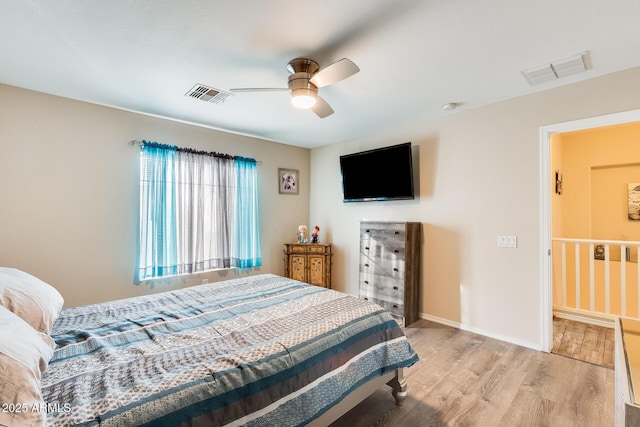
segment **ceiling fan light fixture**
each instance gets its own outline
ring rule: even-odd
[[[295,92],[297,93],[292,93],[291,103],[294,107],[302,109],[306,109],[310,108],[314,106],[316,102],[316,94],[314,91],[307,89],[300,89]]]
[[[294,107],[302,109],[307,109],[312,107],[315,105],[318,91],[317,87],[313,84],[309,82],[311,75],[305,72],[298,72],[289,76],[288,83],[291,93],[291,102]]]

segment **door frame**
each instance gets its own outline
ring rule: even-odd
[[[541,323],[540,334],[541,351],[550,352],[553,344],[553,332],[552,267],[551,263],[552,247],[551,213],[552,179],[550,148],[551,138],[553,134],[569,132],[640,121],[640,109],[633,110],[554,124],[540,127],[540,231],[540,246],[541,250],[540,269],[541,273],[540,306]]]

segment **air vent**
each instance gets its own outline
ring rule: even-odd
[[[562,78],[585,71],[591,67],[589,52],[585,52],[562,60],[554,61],[554,62],[522,71],[522,73],[529,83],[529,84],[534,85]]]
[[[588,57],[587,53],[578,55],[568,58],[564,60],[556,61],[551,64],[558,78],[562,78],[571,75],[586,71],[587,69],[587,65],[585,60],[585,56]]]
[[[543,83],[558,79],[554,72],[550,64],[545,65],[533,68],[523,71],[523,74],[529,83],[529,84],[534,85]]]
[[[234,94],[200,84],[196,84],[193,88],[188,91],[185,95],[194,98],[199,99],[203,101],[218,104],[223,103],[227,98]]]

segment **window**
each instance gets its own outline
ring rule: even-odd
[[[140,196],[138,280],[199,272],[213,269],[237,267],[248,268],[261,265],[258,218],[257,176],[256,160],[197,151],[144,141],[142,145],[140,160]]]

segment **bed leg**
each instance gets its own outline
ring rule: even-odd
[[[404,377],[402,368],[396,371],[396,376],[391,380],[387,384],[392,387],[393,391],[392,392],[394,398],[397,406],[402,406],[407,395],[407,386],[406,381]]]

